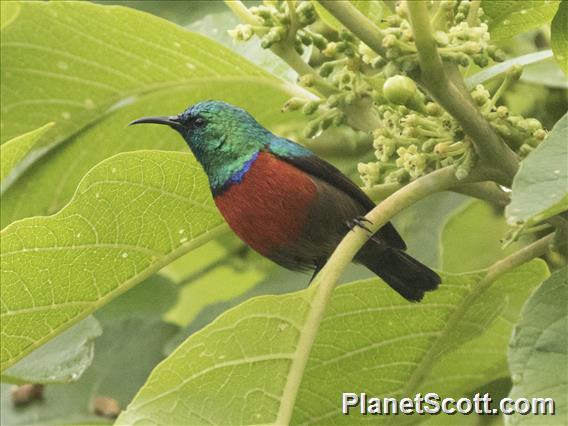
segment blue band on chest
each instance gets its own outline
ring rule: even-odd
[[[243,164],[242,168],[231,176],[227,183],[232,184],[241,182],[246,174],[249,170],[254,162],[257,158],[259,154],[258,150],[256,153],[254,153],[252,157]]]

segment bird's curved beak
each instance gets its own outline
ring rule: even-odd
[[[180,130],[183,129],[183,126],[179,116],[157,116],[153,117],[143,117],[133,121],[128,125],[142,124],[146,123],[157,124],[168,125],[176,130]]]

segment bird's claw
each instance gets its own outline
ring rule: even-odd
[[[384,243],[365,225],[365,222],[372,224],[372,222],[364,216],[358,216],[357,218],[351,219],[346,222],[347,227],[353,231],[356,226],[364,230],[369,235],[369,239],[381,245]]]
[[[373,236],[373,232],[365,225],[365,222],[372,224],[370,220],[363,216],[358,216],[358,217],[348,220],[346,223],[349,229],[352,230],[357,226],[366,231]]]

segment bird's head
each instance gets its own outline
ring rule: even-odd
[[[269,141],[272,134],[258,123],[249,113],[240,108],[221,101],[203,101],[189,107],[179,115],[167,116],[143,117],[129,124],[138,124],[149,123],[167,125],[181,134],[199,162],[202,164],[210,179],[220,179],[236,170],[256,152],[264,147]]]

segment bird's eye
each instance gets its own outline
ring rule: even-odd
[[[194,126],[200,128],[198,127],[202,127],[206,124],[206,120],[205,119],[201,117],[197,117],[194,121]]]

